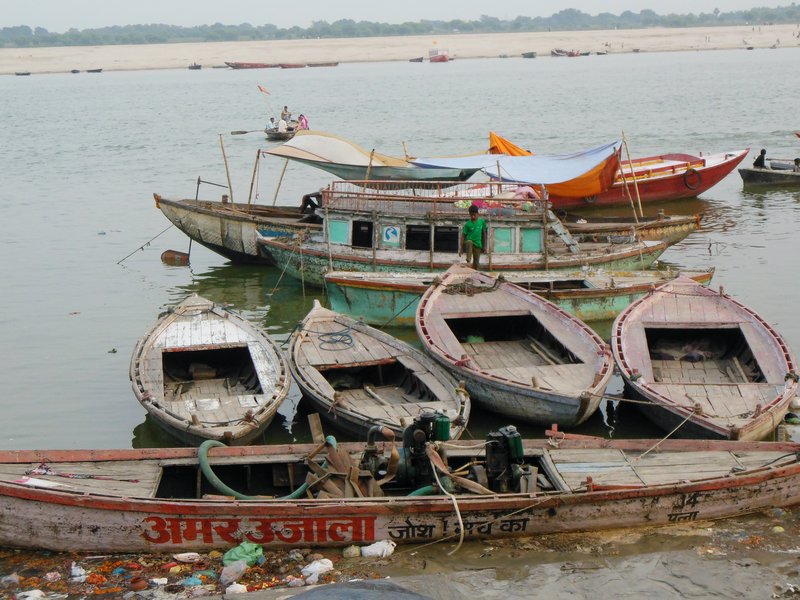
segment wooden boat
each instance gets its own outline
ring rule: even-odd
[[[306,130],[298,132],[289,142],[265,151],[265,153],[292,160],[327,171],[345,180],[439,181],[461,181],[469,179],[479,168],[429,168],[419,167],[406,160],[373,151],[369,152],[355,144],[337,136],[323,132]]]
[[[368,189],[369,182],[334,182],[322,192],[326,225],[318,235],[297,235],[287,238],[256,236],[259,252],[291,276],[320,287],[324,285],[324,274],[329,271],[357,271],[420,272],[443,271],[459,260],[460,229],[467,218],[467,206],[458,207],[459,196],[444,197],[437,182],[430,188],[420,185],[410,194],[402,194],[388,188]],[[598,242],[577,243],[551,211],[544,216],[519,208],[508,207],[486,212],[488,248],[482,260],[487,270],[496,272],[519,271],[568,270],[602,266],[609,270],[639,270],[648,268],[667,247],[667,242],[640,241],[629,238]]]
[[[266,128],[265,133],[266,139],[272,141],[286,141],[292,139],[295,135],[297,131],[295,128],[289,128],[285,131],[279,131],[278,128]]]
[[[184,443],[195,445],[209,439],[237,445],[251,443],[261,436],[273,419],[279,406],[288,394],[290,383],[288,364],[279,347],[260,329],[246,320],[221,306],[194,294],[182,302],[160,319],[136,345],[131,359],[130,376],[135,396],[159,426]]]
[[[252,69],[275,68],[281,66],[276,63],[243,62],[231,62],[225,61],[225,65],[233,69]]]
[[[15,75],[18,76],[30,76],[31,74],[31,72],[15,72]]]
[[[425,350],[457,378],[465,381],[472,400],[485,408],[508,417],[537,423],[576,426],[588,419],[598,407],[613,372],[613,362],[607,344],[585,324],[550,302],[516,285],[461,265],[454,265],[422,295],[417,311],[416,328]]]
[[[197,63],[193,63],[187,67],[190,70],[200,70],[202,69],[202,65]]]
[[[78,69],[73,69],[70,71],[73,75],[74,74],[80,73],[80,70]]]
[[[600,241],[609,237],[620,236],[634,236],[638,239],[647,240],[662,240],[672,244],[677,243],[699,228],[703,217],[700,213],[692,215],[666,215],[662,209],[656,216],[633,217],[602,217],[594,215],[590,217],[561,210],[555,213],[573,237],[578,241]]]
[[[633,301],[645,295],[655,286],[677,277],[679,273],[690,277],[704,284],[709,284],[715,270],[705,271],[612,271],[596,270],[576,271],[510,272],[500,275],[506,280],[546,299],[583,321],[612,320]],[[432,272],[424,273],[333,271],[324,275],[326,293],[332,310],[352,316],[372,325],[414,326],[416,312],[421,296],[442,274]]]
[[[554,48],[552,49],[551,50],[551,56],[554,57],[564,57],[569,56],[569,52],[565,49],[561,48]]]
[[[524,52],[520,55],[524,58],[536,58],[537,56],[537,52],[533,51],[527,51],[529,52]]]
[[[714,186],[735,169],[740,162],[747,156],[749,148],[741,151],[695,156],[687,154],[667,154],[634,159],[632,171],[629,164],[623,161],[612,186],[608,189],[595,195],[584,197],[572,197],[560,195],[556,190],[549,190],[549,199],[556,208],[565,208],[630,204],[629,194],[637,202],[637,195],[634,185],[634,176],[638,190],[638,197],[642,203],[647,203],[674,200],[698,196]]]
[[[743,181],[743,186],[747,188],[754,187],[780,186],[787,187],[792,187],[800,185],[800,172],[788,170],[763,169],[755,168],[740,168],[738,171]]]
[[[409,59],[409,62],[416,63],[421,63],[424,61],[424,57],[422,56],[418,56],[420,57],[416,57]]]
[[[276,207],[253,204],[238,204],[227,201],[227,195],[220,201],[185,199],[169,199],[154,193],[155,205],[174,225],[192,240],[236,263],[251,263],[274,264],[268,254],[260,253],[256,241],[257,232],[266,238],[319,232],[322,219],[313,214],[302,213],[298,208],[281,206]]]
[[[630,394],[648,402],[638,405],[653,422],[680,437],[727,438],[737,440],[759,440],[770,434],[782,420],[798,390],[796,361],[781,336],[758,314],[727,295],[707,288],[688,278],[680,277],[655,289],[653,293],[633,303],[613,322],[611,344],[616,362]]]
[[[283,69],[290,69],[305,68],[307,65],[304,63],[281,63],[280,62],[279,67]]]
[[[444,415],[448,421],[445,427],[451,440],[460,437],[469,418],[470,400],[468,393],[442,369],[421,352],[388,334],[323,307],[315,299],[314,306],[291,336],[288,353],[290,367],[295,380],[305,396],[319,413],[337,427],[362,437],[374,426],[387,427],[399,437],[420,413],[429,412]]]
[[[448,50],[439,48],[432,48],[429,52],[428,58],[431,63],[444,63],[452,60],[449,55]]]
[[[338,66],[339,62],[318,62],[316,63],[308,63],[307,66],[310,67],[334,67]]]
[[[104,70],[101,68],[97,68],[93,69],[87,69],[86,73],[100,73]]]
[[[800,445],[792,443],[664,440],[608,440],[559,434],[549,439],[520,440],[511,427],[489,434],[485,448],[471,440],[449,440],[445,457],[428,450],[426,427],[397,453],[394,443],[320,443],[206,449],[180,448],[0,451],[0,546],[66,552],[161,553],[220,550],[248,541],[266,548],[344,546],[390,539],[399,544],[502,538],[644,526],[652,527],[733,517],[800,504]],[[449,472],[459,512],[436,483]],[[382,473],[392,465],[402,466],[391,479]]]

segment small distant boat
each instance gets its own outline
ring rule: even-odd
[[[312,309],[291,336],[288,353],[291,371],[304,396],[312,403],[321,416],[340,428],[364,438],[374,425],[388,427],[399,438],[422,412],[438,413],[448,418],[447,428],[449,439],[458,439],[465,429],[470,411],[470,396],[449,374],[420,351],[382,331],[322,307],[316,299]]]
[[[416,57],[409,59],[409,62],[416,63],[421,63],[424,61],[424,57],[422,56],[418,56],[420,57]]]
[[[104,70],[101,68],[98,68],[94,69],[87,69],[87,73],[100,73]]]
[[[202,69],[202,65],[197,63],[193,63],[187,67],[190,70],[198,70]]]
[[[290,69],[305,68],[307,65],[304,63],[280,63],[279,65],[281,69]]]
[[[31,72],[15,72],[15,75],[18,76],[30,76],[31,74]]]
[[[71,73],[74,74],[80,73],[80,70],[78,69],[73,69],[72,68]]]
[[[274,68],[279,66],[279,64],[273,63],[244,62],[231,62],[225,61],[225,65],[233,69],[255,69],[270,68]]]
[[[679,437],[728,439],[753,441],[765,438],[780,424],[798,390],[797,364],[786,343],[770,324],[755,312],[724,293],[706,287],[686,277],[677,277],[630,305],[615,321],[612,327],[611,346],[618,369],[632,397],[643,400],[638,406],[655,424]]]
[[[744,187],[753,187],[784,186],[789,187],[800,186],[800,172],[796,172],[788,169],[770,169],[748,168],[740,168],[738,171],[743,181]]]
[[[338,66],[339,62],[321,62],[319,63],[308,63],[307,66],[310,67],[334,67]]]
[[[551,56],[556,57],[560,57],[569,56],[569,52],[565,49],[561,48],[554,48],[552,49],[551,50]]]
[[[432,63],[443,63],[452,60],[449,56],[449,51],[444,49],[438,48],[432,48],[429,52],[429,61]]]
[[[596,51],[597,56],[598,55],[607,55],[608,53],[608,51],[606,50]]]
[[[537,52],[533,51],[529,51],[527,52],[523,52],[521,56],[524,58],[536,58],[537,56]]]
[[[590,417],[598,407],[614,370],[612,357],[607,345],[591,328],[554,304],[516,285],[462,265],[454,265],[423,294],[417,310],[416,328],[424,349],[456,378],[464,381],[473,400],[484,408],[511,418],[542,424],[547,423],[570,427],[578,425]]]
[[[279,347],[260,328],[225,308],[197,295],[193,294],[161,318],[136,345],[131,359],[130,373],[134,394],[145,409],[161,428],[184,443],[198,445],[206,440],[215,440],[231,445],[244,445],[255,441],[269,425],[289,391],[290,379],[288,364]]]
[[[269,128],[265,129],[266,140],[267,139],[271,141],[286,141],[292,139],[295,135],[297,131],[295,127],[291,127],[284,131],[279,131],[278,128]]]

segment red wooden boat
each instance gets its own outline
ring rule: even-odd
[[[594,205],[599,206],[630,204],[630,198],[637,202],[637,194],[634,184],[638,189],[638,196],[643,203],[674,200],[698,196],[718,183],[735,169],[740,162],[747,156],[749,148],[741,151],[711,154],[704,156],[696,156],[680,153],[646,157],[633,160],[633,170],[627,161],[620,161],[621,171],[617,173],[612,187],[601,193],[587,197],[573,197],[560,195],[557,189],[548,188],[550,201],[557,207],[568,208],[582,207]]]
[[[609,440],[552,433],[550,440],[522,440],[511,425],[489,434],[485,443],[437,440],[447,448],[441,455],[429,441],[437,439],[435,421],[415,421],[399,453],[393,442],[333,444],[333,440],[318,444],[207,448],[155,449],[0,451],[0,546],[75,552],[165,552],[223,549],[247,541],[267,546],[339,546],[385,540],[408,544],[483,538],[529,537],[549,533],[674,524],[735,516],[800,504],[800,445],[794,443],[664,440]],[[445,477],[457,500],[457,511],[451,498],[439,490]]]
[[[433,63],[440,63],[447,62],[452,59],[450,59],[448,51],[444,49],[434,48],[429,51],[429,61]]]
[[[279,66],[278,64],[266,63],[242,62],[230,62],[226,61],[225,64],[229,67],[233,69],[255,69],[270,68],[274,68]]]
[[[283,63],[279,64],[280,68],[284,69],[288,69],[305,68],[307,65],[304,63]]]

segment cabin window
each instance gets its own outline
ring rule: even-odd
[[[510,253],[514,251],[513,242],[513,228],[509,227],[493,227],[491,231],[492,241],[492,252],[500,254],[505,253]]]
[[[456,226],[439,226],[434,228],[434,251],[439,252],[444,252],[457,253],[459,244],[459,228]]]
[[[753,353],[740,327],[702,329],[658,328],[644,328],[655,382],[671,382],[708,384],[731,383],[752,383],[765,382],[766,378]]]
[[[411,250],[430,250],[431,246],[430,234],[432,229],[427,225],[407,225],[406,230],[406,249]]]
[[[522,228],[521,231],[522,244],[521,251],[524,253],[537,253],[542,251],[542,230],[539,228]]]
[[[372,248],[373,244],[373,223],[369,221],[353,221],[352,243],[351,244],[353,247]]]
[[[342,244],[349,244],[349,222],[345,220],[328,220],[328,238],[331,243]]]
[[[571,352],[559,341],[531,314],[501,316],[487,316],[445,319],[447,324],[460,343],[470,345],[470,356],[483,368],[492,369],[503,365],[526,364],[552,365],[559,364],[581,364],[581,360]]]

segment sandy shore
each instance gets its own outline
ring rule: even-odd
[[[735,49],[750,46],[756,49],[798,47],[800,29],[794,24],[781,25],[678,29],[659,28],[639,30],[523,33],[517,34],[488,34],[281,41],[138,45],[134,46],[100,46],[23,49],[0,49],[0,74],[12,74],[16,72],[52,73],[101,68],[105,71],[184,68],[195,61],[207,68],[230,61],[280,63],[353,62],[402,60],[425,55],[434,46],[446,50],[456,59],[506,56],[519,57],[523,52],[536,51],[540,57],[548,57],[552,48],[561,48],[592,52],[605,51],[612,53]]]

